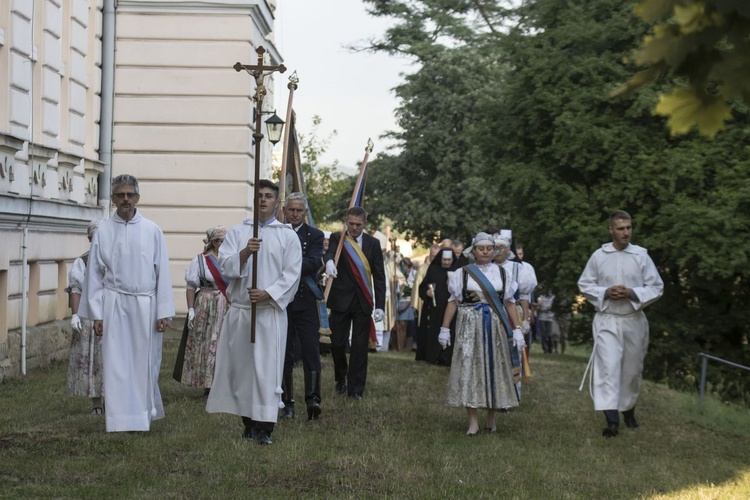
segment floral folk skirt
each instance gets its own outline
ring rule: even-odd
[[[186,324],[174,372],[174,378],[180,382],[191,387],[200,388],[210,388],[212,384],[215,365],[217,347],[225,313],[228,307],[228,303],[225,297],[218,289],[201,289],[196,296],[194,325],[189,329]]]
[[[93,331],[93,321],[81,319],[82,325],[82,332],[73,331],[71,339],[70,356],[67,381],[69,393],[92,398],[103,396],[102,371],[102,361],[101,338],[96,336]]]
[[[486,304],[479,303],[479,307],[475,306],[460,305],[458,309],[454,347],[446,397],[446,405],[456,407],[499,409],[518,406],[519,401],[515,386],[509,349],[508,338],[501,320]],[[484,315],[491,328],[488,332],[485,326]]]

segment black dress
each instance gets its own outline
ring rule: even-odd
[[[446,269],[441,266],[441,260],[438,255],[430,265],[419,287],[419,293],[423,303],[422,322],[426,323],[424,331],[424,339],[419,341],[425,344],[425,362],[449,366],[451,362],[453,349],[452,345],[455,335],[455,317],[451,325],[451,345],[445,349],[440,345],[438,339],[449,297],[448,284],[448,273],[450,269]],[[433,298],[428,296],[427,292],[430,284],[434,285],[434,306]]]

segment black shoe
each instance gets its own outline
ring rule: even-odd
[[[263,430],[258,430],[256,434],[256,439],[259,445],[269,445],[273,444],[273,443],[268,432]]]
[[[341,394],[342,395],[347,393],[347,386],[346,382],[337,381],[336,384],[336,390],[337,394]]]
[[[624,421],[627,428],[631,430],[639,430],[639,425],[634,413],[634,407],[633,409],[623,412]]]
[[[349,395],[349,397],[355,400],[362,400],[363,398],[363,396],[361,394],[357,393],[353,393]]]
[[[605,410],[603,411],[606,421],[607,419],[607,427],[602,431],[602,435],[607,438],[611,437],[615,437],[618,435],[619,421],[619,414],[617,410]]]
[[[285,405],[283,409],[282,408],[282,413],[281,417],[283,418],[290,419],[294,418],[295,414],[294,409],[294,401],[290,401],[292,402],[284,402]]]
[[[321,408],[318,402],[314,402],[307,406],[308,421],[309,420],[317,420],[319,417],[321,413]]]
[[[602,432],[602,435],[607,438],[612,437],[616,437],[618,434],[618,429],[619,425],[616,423],[609,422],[607,426]]]
[[[246,440],[251,442],[255,440],[256,436],[256,429],[251,427],[245,427],[245,428],[243,432],[243,438]]]

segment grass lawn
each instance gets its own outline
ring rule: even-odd
[[[703,413],[698,411],[697,396],[674,392],[662,385],[645,383],[637,410],[642,430],[635,432],[622,428],[619,438],[601,438],[605,418],[594,410],[588,393],[577,390],[588,355],[583,349],[572,349],[565,355],[547,356],[532,352],[533,382],[525,385],[521,406],[507,415],[498,415],[498,433],[469,438],[464,435],[467,425],[465,411],[443,405],[448,369],[414,362],[410,353],[372,353],[365,399],[358,402],[334,394],[331,357],[324,358],[322,418],[309,423],[304,415],[301,368],[295,371],[299,418],[277,424],[273,446],[263,447],[242,440],[239,416],[206,414],[203,391],[187,388],[170,379],[177,341],[166,341],[160,382],[167,415],[147,433],[105,433],[103,417],[90,415],[90,401],[66,394],[66,366],[59,364],[35,370],[25,378],[0,382],[0,498],[221,498],[460,498],[641,498],[750,499],[750,411],[708,399]]]

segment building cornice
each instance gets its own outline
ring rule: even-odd
[[[283,60],[279,51],[268,37],[273,31],[275,3],[272,8],[272,3],[267,0],[117,0],[117,12],[142,13],[180,13],[203,14],[240,14],[249,15],[261,32],[262,45],[266,50],[270,59],[269,63],[275,65],[280,64]]]
[[[54,201],[36,197],[29,198],[5,194],[0,194],[0,203],[2,207],[0,214],[0,228],[18,228],[26,226],[28,221],[28,227],[38,230],[43,230],[71,232],[80,232],[85,229],[91,220],[102,217],[102,207],[86,206],[71,202],[58,200]]]

